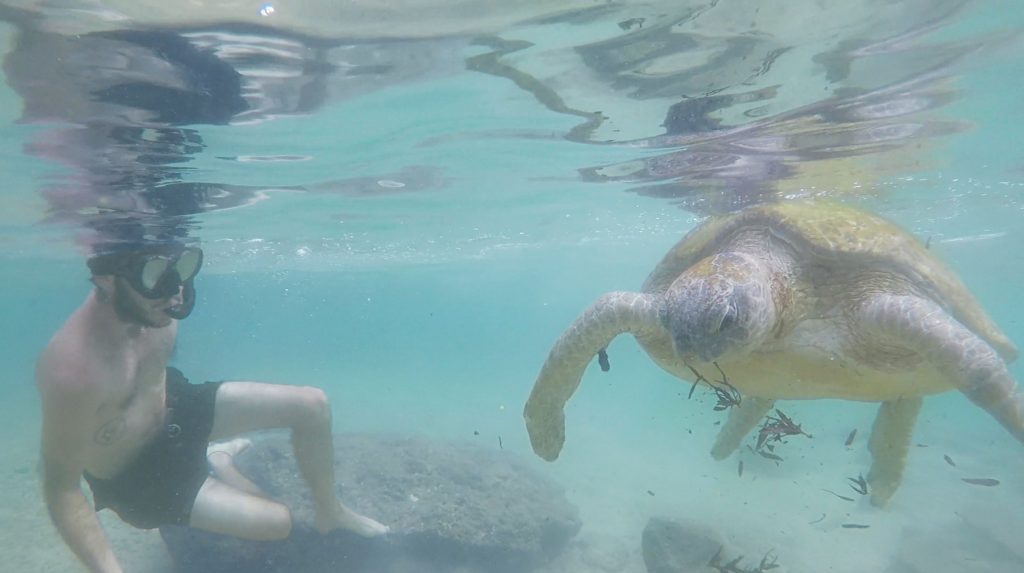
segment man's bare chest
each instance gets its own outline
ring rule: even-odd
[[[88,469],[96,475],[115,473],[136,456],[141,449],[157,435],[163,426],[166,408],[166,394],[165,373],[167,353],[157,351],[142,355],[119,357],[107,363],[103,369],[103,396],[95,417],[95,422],[89,442]]]

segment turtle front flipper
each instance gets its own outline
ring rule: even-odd
[[[626,292],[614,292],[603,295],[576,319],[554,345],[539,374],[524,409],[524,416],[533,449],[543,459],[553,461],[558,457],[564,442],[564,407],[577,388],[589,362],[619,334],[629,332],[641,336],[660,328],[658,315],[659,297],[650,294]]]
[[[909,348],[937,367],[947,380],[976,404],[988,412],[1020,441],[1024,442],[1024,397],[1018,391],[1016,382],[1009,373],[1004,361],[990,344],[952,317],[940,306],[929,299],[903,294],[876,294],[859,306],[856,322],[864,331],[859,335],[874,337],[894,346]]]
[[[719,461],[723,460],[733,453],[739,446],[744,437],[759,423],[763,420],[765,416],[774,404],[775,400],[753,397],[744,397],[738,406],[731,409],[726,423],[719,432],[711,452],[713,458]]]
[[[923,401],[920,397],[900,399],[882,403],[876,416],[869,439],[868,448],[873,460],[867,479],[872,504],[878,507],[884,507],[901,484],[914,426]]]

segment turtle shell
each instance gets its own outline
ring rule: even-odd
[[[958,277],[918,240],[892,223],[878,216],[837,203],[817,201],[795,201],[757,205],[732,214],[711,218],[691,231],[666,254],[646,280],[643,287],[644,292],[663,293],[681,273],[698,261],[723,249],[737,233],[750,228],[764,228],[791,247],[806,262],[841,266],[846,259],[851,265],[873,267],[901,275],[940,305],[956,319],[988,342],[1009,362],[1017,357],[1017,349],[988,315]]]

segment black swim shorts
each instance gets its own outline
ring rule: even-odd
[[[100,479],[85,472],[84,476],[93,491],[96,509],[111,508],[128,524],[141,529],[150,529],[166,524],[188,525],[194,501],[209,472],[206,453],[213,424],[215,398],[220,382],[207,382],[203,384],[190,384],[180,371],[168,366],[166,376],[166,391],[167,413],[164,431],[144,447],[140,455],[116,476],[110,479]]]

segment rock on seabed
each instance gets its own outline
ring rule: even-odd
[[[336,468],[339,496],[350,508],[388,525],[392,530],[385,538],[367,539],[341,530],[323,536],[312,529],[312,507],[308,489],[302,481],[287,438],[276,436],[258,439],[235,459],[239,469],[273,499],[284,503],[292,509],[294,526],[290,538],[275,542],[255,542],[174,526],[160,528],[178,571],[192,573],[323,573],[336,571],[350,573],[526,573],[556,557],[581,527],[577,509],[565,498],[563,489],[524,465],[515,454],[466,444],[374,435],[335,436]]]

